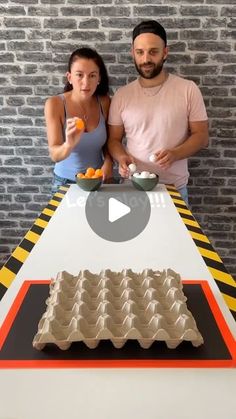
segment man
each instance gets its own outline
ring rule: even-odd
[[[208,125],[206,111],[202,96],[199,89],[194,82],[168,73],[162,68],[168,54],[166,30],[157,22],[153,20],[142,22],[134,28],[133,35],[132,54],[136,68],[139,74],[139,78],[118,90],[113,97],[108,120],[110,132],[108,143],[109,152],[118,163],[121,176],[127,177],[129,173],[128,165],[133,161],[136,165],[138,171],[147,171],[157,173],[160,177],[160,183],[174,184],[186,201],[188,200],[187,185],[189,175],[187,164],[187,158],[193,155],[199,150],[208,145]],[[125,134],[127,141],[126,149],[122,143],[122,139]]]

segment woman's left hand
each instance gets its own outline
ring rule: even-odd
[[[113,161],[112,163],[111,159],[107,159],[109,160],[105,160],[103,166],[101,168],[103,172],[103,180],[105,180],[111,178],[113,175]]]

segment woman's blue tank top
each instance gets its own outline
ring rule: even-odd
[[[98,125],[93,131],[89,132],[84,132],[80,140],[79,144],[75,147],[71,153],[66,159],[56,163],[54,169],[54,173],[60,177],[75,181],[75,177],[78,172],[84,173],[88,167],[92,167],[96,169],[102,167],[104,158],[102,149],[107,139],[107,135],[105,119],[102,112],[101,105],[100,103],[100,116]],[[63,94],[60,96],[64,103],[65,115],[66,120],[69,117],[67,114],[65,99]],[[63,135],[65,139],[65,133],[66,121],[65,119],[63,130]]]

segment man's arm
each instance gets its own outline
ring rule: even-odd
[[[109,125],[109,133],[108,146],[108,150],[110,154],[119,164],[119,172],[121,176],[126,177],[129,175],[129,171],[128,166],[129,164],[134,162],[134,161],[133,157],[128,154],[124,147],[122,143],[122,139],[124,134],[124,129],[123,125]]]
[[[178,160],[181,160],[189,157],[193,155],[203,148],[208,146],[209,135],[208,134],[208,121],[198,121],[196,122],[189,122],[190,135],[185,142],[178,146],[168,150],[162,150],[156,153],[156,161],[160,166],[160,167],[164,169],[168,169],[172,163]]]

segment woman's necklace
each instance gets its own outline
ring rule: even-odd
[[[148,97],[156,96],[161,90],[168,78],[168,73],[165,77],[164,81],[160,85],[152,87],[143,87],[140,82],[140,85],[145,96],[150,96]]]
[[[86,124],[89,118],[89,116],[84,109],[80,103],[78,103],[80,110],[82,111],[80,117],[81,115],[81,117],[84,121]]]

